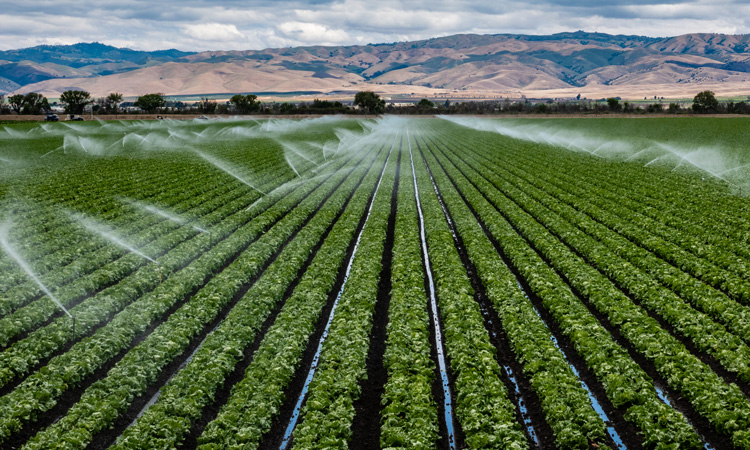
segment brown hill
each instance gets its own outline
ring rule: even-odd
[[[131,96],[152,92],[176,95],[230,94],[252,92],[265,97],[285,93],[346,96],[363,89],[372,89],[387,95],[412,93],[416,96],[463,95],[469,97],[509,95],[524,95],[536,97],[562,97],[580,94],[594,98],[611,94],[633,99],[645,96],[686,96],[709,87],[721,95],[734,95],[750,91],[750,35],[693,34],[667,38],[653,38],[577,32],[544,36],[498,35],[458,35],[413,42],[334,47],[319,46],[249,51],[220,51],[191,54],[142,68],[103,76],[88,76],[85,65],[65,74],[66,78],[53,78],[20,87],[17,92],[37,91],[54,98],[67,89],[84,89],[99,97],[115,91]],[[48,67],[45,77],[49,78],[53,71]]]

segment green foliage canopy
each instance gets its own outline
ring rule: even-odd
[[[107,109],[117,113],[119,105],[122,102],[123,96],[121,93],[113,92],[107,96],[105,100]]]
[[[385,100],[381,99],[378,94],[377,94],[372,91],[361,91],[356,94],[354,100],[354,105],[358,106],[370,113],[381,114],[385,109]]]
[[[86,105],[93,102],[89,92],[78,90],[67,90],[61,94],[60,101],[65,105],[64,109],[66,114],[82,114]]]
[[[8,97],[8,102],[12,110],[19,115],[23,107],[24,101],[24,94],[16,94]]]
[[[46,97],[41,94],[34,92],[30,92],[23,97],[23,108],[20,113],[27,114],[41,114],[42,112],[50,110],[50,106]]]
[[[717,112],[719,104],[713,92],[708,90],[698,93],[694,98],[693,105],[692,107],[694,112],[699,113],[706,113]]]
[[[260,102],[257,101],[257,96],[252,94],[243,95],[241,94],[236,94],[230,98],[230,103],[233,104],[236,110],[240,114],[246,114],[252,112],[258,111],[260,108]]]
[[[140,108],[147,112],[152,113],[156,111],[160,108],[162,108],[166,105],[166,101],[163,94],[159,93],[152,93],[138,97],[134,105],[135,106]]]

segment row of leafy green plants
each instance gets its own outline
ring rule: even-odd
[[[427,450],[435,448],[439,437],[438,400],[433,397],[432,387],[435,377],[435,362],[431,359],[430,321],[419,237],[419,227],[411,172],[402,153],[399,175],[391,270],[391,289],[389,303],[386,345],[383,358],[383,365],[387,373],[382,399],[380,438],[380,448],[407,448]]]
[[[685,448],[696,448],[700,442],[696,434],[681,415],[660,401],[652,380],[630,357],[626,350],[618,345],[607,330],[600,325],[596,319],[571,291],[569,287],[526,241],[530,236],[526,233],[521,237],[505,219],[504,214],[509,214],[505,208],[496,209],[488,200],[495,200],[485,189],[477,190],[478,175],[474,172],[464,174],[468,169],[442,153],[445,147],[454,143],[441,145],[431,142],[426,156],[432,167],[440,167],[446,174],[435,178],[443,191],[448,191],[451,184],[455,185],[466,202],[492,238],[497,250],[505,255],[539,298],[561,331],[571,343],[588,368],[602,386],[609,402],[616,408],[621,409],[626,420],[631,421],[640,432],[644,446],[651,447],[678,442]],[[573,448],[587,445],[587,441],[579,436],[577,440],[570,439],[566,445]],[[469,248],[480,247],[468,234],[463,237]],[[600,439],[603,431],[600,421],[599,429],[591,427],[589,432]],[[554,417],[546,415],[560,443],[559,431],[554,424]],[[484,260],[475,257],[478,270],[483,273]],[[447,202],[456,208],[462,205],[455,199]],[[485,254],[492,254],[485,243]],[[496,306],[499,312],[504,311],[501,304]],[[509,340],[514,341],[513,334],[509,331]],[[544,405],[544,396],[539,395]],[[494,291],[488,287],[489,294]]]
[[[458,161],[458,166],[469,174],[485,196],[493,202],[497,208],[505,214],[539,252],[577,289],[591,302],[645,359],[652,362],[671,387],[687,399],[698,413],[705,418],[721,434],[728,435],[736,447],[743,448],[748,445],[747,439],[748,401],[736,385],[727,384],[666,331],[659,327],[658,323],[616,290],[601,273],[587,264],[579,257],[558,241],[545,229],[511,203],[488,182],[468,166]]]
[[[370,242],[371,230],[379,226],[365,209],[378,213],[374,204],[389,196],[388,191],[393,182],[392,177],[391,149],[382,155],[381,169],[378,174],[378,185],[373,192],[366,189],[356,193],[356,200],[350,203],[351,213],[347,210],[333,229],[292,294],[283,307],[261,342],[242,378],[233,388],[229,397],[216,416],[204,429],[198,440],[199,448],[227,448],[235,446],[256,447],[265,439],[271,439],[272,424],[276,423],[278,428],[286,425],[290,417],[280,415],[296,398],[290,387],[296,375],[306,368],[302,363],[305,350],[314,347],[315,341],[310,339],[316,335],[316,329],[325,323],[323,314],[329,304],[331,309],[342,288],[347,267],[358,253],[357,245],[366,248]],[[355,280],[353,267],[349,279]],[[345,259],[350,252],[349,263]],[[340,277],[342,285],[336,282]]]
[[[95,252],[90,258],[80,258],[75,261],[90,261],[63,268],[44,278],[44,283],[57,287],[54,292],[55,298],[66,308],[77,305],[80,301],[94,294],[103,288],[123,281],[141,267],[149,264],[148,260],[115,245],[110,245],[102,248],[101,257]],[[60,313],[59,307],[48,298],[41,297],[0,319],[0,325],[7,331],[0,340],[0,345],[4,346],[22,333],[36,329],[39,325],[53,316]],[[181,243],[169,237],[176,236],[191,238],[201,232],[188,224],[185,228],[169,220],[165,220],[144,230],[137,236],[131,236],[128,242],[136,248],[140,248],[153,258],[164,254],[173,248],[164,244],[177,244]],[[209,228],[247,206],[249,201],[257,200],[256,196],[246,197],[241,189],[222,196],[206,195],[197,197],[203,202],[190,212],[200,219],[202,228]],[[137,221],[141,217],[146,223],[153,213],[142,212],[129,219]],[[110,255],[120,257],[109,263],[106,261]],[[66,285],[64,281],[73,281]],[[279,182],[271,182],[273,186]]]
[[[555,176],[558,180],[550,179],[550,167],[539,172],[560,189],[556,195],[560,201],[566,202],[668,262],[711,286],[724,292],[735,300],[747,305],[750,301],[750,266],[745,258],[748,253],[746,248],[735,239],[724,238],[719,246],[712,243],[716,228],[701,228],[697,235],[694,227],[688,227],[685,223],[675,226],[668,226],[653,218],[640,213],[631,203],[623,199],[619,192],[601,188],[563,176]],[[706,214],[692,214],[691,220],[700,221]]]
[[[505,174],[503,191],[513,198],[529,195],[579,229],[575,230],[566,224],[563,229],[558,228],[556,234],[573,247],[590,263],[602,270],[618,287],[649,308],[653,310],[693,342],[696,347],[713,355],[731,372],[736,372],[741,379],[748,381],[748,347],[739,340],[750,341],[750,312],[745,308],[718,291],[712,289],[631,242],[570,206],[558,201],[558,189],[532,178],[531,182],[541,186],[542,191],[522,183],[513,175]],[[550,214],[543,212],[534,213],[527,207],[541,222],[545,219],[538,214]],[[492,170],[504,172],[508,166],[496,167]],[[522,190],[525,194],[516,191],[508,183]],[[691,308],[686,302],[690,303],[705,314]],[[626,214],[611,215],[613,220]],[[483,159],[482,164],[489,165],[489,161]],[[574,207],[579,203],[569,200]],[[495,185],[503,182],[496,178]],[[724,326],[734,335],[730,336]]]
[[[647,170],[641,167],[601,160],[584,159],[591,176],[582,179],[571,176],[582,161],[580,155],[565,155],[545,147],[521,145],[529,152],[514,151],[506,147],[505,155],[528,166],[546,167],[545,172],[555,169],[557,178],[550,181],[576,180],[575,188],[584,188],[582,194],[597,192],[595,198],[607,205],[615,202],[667,226],[648,227],[670,241],[674,237],[677,244],[684,242],[676,237],[685,234],[688,238],[699,239],[701,244],[682,246],[687,250],[693,252],[698,256],[706,256],[716,264],[735,271],[738,275],[747,275],[746,265],[750,254],[746,244],[750,241],[750,228],[747,223],[747,218],[741,214],[743,199],[736,199],[725,207],[720,206],[723,195],[710,190],[698,195],[693,185],[687,186],[683,180],[673,181],[658,169]],[[489,147],[499,147],[500,143],[487,140]],[[739,263],[732,253],[744,259],[744,263]],[[653,182],[644,183],[643,179],[653,179]],[[712,211],[710,215],[704,213],[708,210]],[[677,236],[673,236],[674,231],[679,232]]]
[[[54,192],[40,192],[35,195],[51,203],[44,215],[36,214],[24,220],[21,227],[28,232],[18,239],[23,243],[25,260],[32,266],[35,273],[51,286],[60,287],[79,274],[87,273],[123,255],[125,250],[107,245],[105,239],[91,239],[91,232],[71,230],[71,218],[64,211],[73,211],[86,208],[91,199],[87,196],[77,197],[71,202],[63,202],[56,198]],[[238,188],[235,184],[214,182],[205,186],[205,172],[180,166],[179,171],[166,170],[164,176],[148,181],[139,180],[115,191],[120,197],[145,199],[142,194],[144,187],[153,184],[161,186],[161,192],[154,196],[180,208],[173,209],[175,213],[184,214],[189,211],[190,206],[197,205],[213,197],[218,197],[234,192],[235,196],[248,195],[246,187]],[[121,202],[111,197],[114,188],[110,186],[85,186],[90,192],[106,200],[107,210],[97,211],[97,217],[133,245],[139,247],[150,242],[147,235],[142,237],[138,233],[157,225],[170,230],[179,227],[179,224],[137,212],[123,211]],[[20,279],[25,282],[6,292],[0,299],[0,314],[5,314],[41,294],[37,285],[28,281],[24,273]],[[258,158],[264,174],[263,183],[285,181],[278,178],[268,179],[269,176],[289,176],[290,171],[273,170],[278,163],[278,156],[272,151]],[[56,185],[58,191],[80,190],[74,186],[80,181],[72,174],[67,185]],[[124,168],[118,166],[106,174]],[[35,203],[34,207],[38,212],[40,205]],[[11,282],[10,277],[4,277],[6,282]],[[18,272],[15,266],[10,273]],[[193,217],[204,215],[193,213]],[[85,253],[88,258],[80,258]],[[83,174],[76,174],[84,179]],[[36,187],[40,191],[46,190]]]
[[[256,216],[261,210],[243,212],[246,201],[240,198],[233,204],[226,205],[201,218],[207,223],[215,222],[221,224],[212,228],[212,236],[208,236],[189,227],[182,227],[157,239],[151,245],[141,249],[149,254],[162,256],[156,259],[161,268],[157,268],[154,264],[144,264],[145,259],[138,255],[131,254],[121,259],[115,269],[104,269],[104,274],[113,270],[112,277],[123,276],[117,283],[87,298],[85,294],[72,289],[70,297],[61,295],[60,300],[66,307],[78,298],[86,298],[70,310],[76,319],[76,327],[74,336],[70,318],[66,316],[59,317],[46,326],[35,330],[0,354],[0,380],[3,386],[33,369],[40,363],[68,344],[94,330],[137,298],[152,291],[174,272],[180,272],[187,264],[200,256],[215,243],[222,240]],[[43,299],[36,303],[40,308],[24,308],[12,316],[17,320],[13,325],[21,330],[28,324],[39,323],[56,312],[56,305]]]
[[[358,185],[367,169],[359,167],[343,180],[329,180],[329,191],[323,190],[307,198],[253,244],[225,269],[202,288],[182,307],[162,323],[141,343],[130,351],[106,376],[92,385],[62,419],[44,430],[27,443],[26,448],[47,448],[52,442],[64,442],[83,449],[92,435],[106,429],[128,408],[133,398],[143,394],[158,378],[164,367],[187,350],[191,342],[195,341],[237,296],[241,296],[210,338],[211,344],[203,350],[219,361],[222,354],[230,358],[239,358],[243,347],[254,335],[271,312],[279,298],[266,289],[272,286],[282,294],[287,286],[293,282],[305,260]],[[195,392],[196,377],[190,376],[191,391]],[[235,335],[234,341],[226,341],[227,331]],[[243,295],[242,288],[252,283]],[[212,372],[210,379],[215,380],[217,374]],[[216,368],[216,363],[202,369]],[[168,425],[173,434],[178,431]],[[195,405],[193,398],[187,405]],[[275,259],[268,265],[269,258]],[[198,360],[205,363],[205,357]]]
[[[311,206],[325,198],[331,186],[337,185],[347,173],[342,172],[331,176],[325,185],[316,190],[316,183],[306,183],[286,194],[285,190],[281,190],[246,213],[238,214],[254,220],[240,222],[239,226],[230,222],[214,230],[220,239],[208,252],[204,247],[208,237],[200,236],[179,246],[159,261],[164,269],[179,268],[177,272],[146,295],[142,296],[119,313],[108,324],[74,346],[69,351],[54,358],[43,368],[22,382],[14,391],[0,399],[0,407],[4,412],[0,421],[0,439],[5,440],[11,434],[18,431],[26,423],[35,421],[43,412],[50,409],[64,392],[78,385],[108,361],[114,358],[155,321],[163,320],[163,315],[176,305],[181,304],[202,285],[204,292],[214,289],[220,290],[204,305],[191,299],[181,307],[191,304],[190,309],[204,310],[204,318],[230,300],[218,293],[226,289],[214,274],[231,262],[237,263],[232,273],[236,274],[237,268],[257,266],[262,255],[272,254],[275,244],[280,245],[281,236],[289,236],[310,212]],[[98,323],[112,313],[105,308],[114,308],[112,304],[135,296],[133,289],[115,285],[112,292],[101,299],[100,308],[92,311],[93,322]],[[69,329],[59,329],[57,334],[49,337],[65,342],[70,334]],[[79,315],[79,334],[84,335],[88,332],[86,317]],[[273,234],[267,232],[275,223],[289,217]],[[142,274],[141,283],[150,282],[155,278],[153,273]],[[247,279],[253,275],[249,273],[234,280]],[[332,164],[330,170],[339,169],[339,164]],[[299,211],[292,216],[288,215],[290,211]]]

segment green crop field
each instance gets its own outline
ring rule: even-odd
[[[276,449],[551,449],[750,449],[750,199],[750,120],[735,118],[492,119],[450,116],[433,118],[263,120],[121,121],[0,125],[0,449],[98,449],[247,448]]]

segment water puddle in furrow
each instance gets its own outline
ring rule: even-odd
[[[511,367],[503,363],[502,367],[513,386],[517,400],[517,405],[527,433],[536,446],[540,447],[541,443],[534,427],[532,423],[530,414],[526,406],[525,400],[521,392]],[[458,240],[454,224],[449,214],[441,196],[431,171],[425,163],[425,166],[442,209],[455,243],[458,244]],[[489,314],[481,304],[480,307],[483,316],[487,317],[488,322],[491,324],[492,320],[489,316]],[[496,333],[490,329],[493,338],[497,338]]]
[[[450,390],[443,345],[442,340],[442,336],[436,299],[435,290],[430,261],[427,248],[424,221],[420,200],[412,153],[410,138],[407,128],[407,141],[409,145],[410,158],[413,177],[417,210],[419,217],[420,233],[420,237],[425,267],[428,280],[431,313],[433,318],[435,340],[439,369],[442,381],[442,386],[444,397],[444,403],[445,413],[444,417],[449,445],[451,450],[455,450],[456,448],[452,404],[452,398]]]
[[[608,433],[619,450],[627,450],[627,447],[624,443],[593,393],[586,383],[582,380],[578,371],[570,361],[567,355],[559,345],[557,340],[554,335],[550,331],[550,337],[553,343],[561,352],[565,358],[567,363],[581,383],[581,386],[585,389],[593,407],[605,424],[607,428]],[[528,294],[521,284],[520,280],[516,276],[516,284],[532,306],[536,314],[542,321],[545,327],[549,330],[549,328],[539,312],[532,302]],[[518,388],[514,378],[512,378],[513,384]],[[510,368],[505,369],[510,371]],[[526,409],[524,405],[524,410]]]
[[[664,403],[674,409],[674,407],[667,394],[663,388],[656,383],[654,383],[657,395]],[[705,450],[715,450],[714,447],[710,445],[701,433],[696,430],[698,434],[703,441]],[[695,428],[690,420],[683,414],[683,416],[690,426],[693,426],[694,431]]]
[[[293,412],[286,429],[281,443],[279,447],[280,450],[286,450],[291,441],[292,434],[299,418],[300,412],[310,385],[318,366],[323,346],[327,338],[330,326],[333,320],[337,306],[346,286],[357,251],[363,234],[370,216],[381,184],[393,150],[393,145],[390,150],[382,171],[373,196],[370,202],[364,224],[358,235],[351,255],[348,262],[344,278],[330,313],[322,335],[319,341],[318,345],[302,390],[295,405]]]
[[[607,427],[607,431],[618,449],[626,450],[627,448],[595,396],[589,387],[581,377],[578,371],[573,364],[569,362],[570,360],[564,350],[560,347],[556,337],[550,332],[550,338],[554,344],[561,352],[565,358],[567,363],[581,383],[581,386],[586,390],[592,405],[595,410]],[[545,327],[549,330],[549,328],[536,307],[532,303],[532,307],[541,320]],[[529,297],[519,280],[516,280],[519,288],[527,299],[531,302]]]
[[[188,357],[169,378],[164,384],[165,386],[181,371],[186,367],[201,348],[209,337],[216,331],[223,322],[222,320],[204,337],[198,345]],[[129,424],[127,428],[133,427],[143,415],[149,407],[153,405],[159,399],[162,390],[160,388],[143,407],[136,416],[134,420]],[[268,197],[260,197],[254,204],[247,208],[248,210],[257,203],[267,198]],[[301,184],[312,179],[308,179],[298,184]]]

